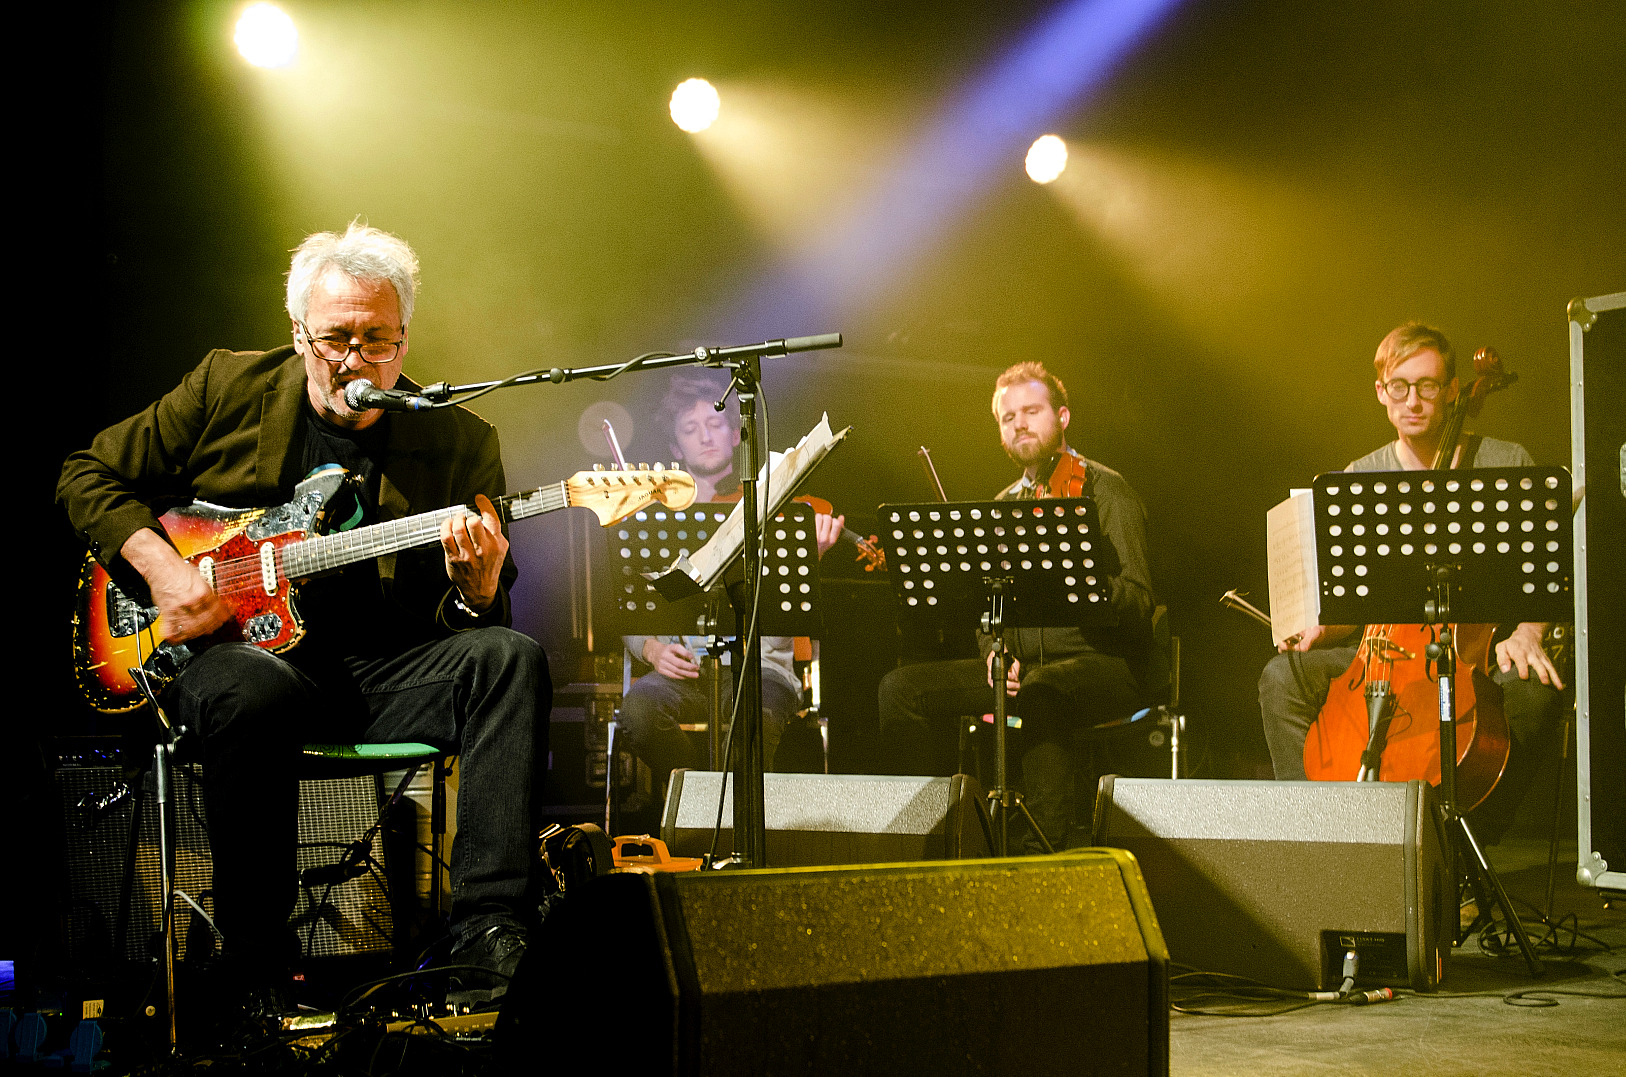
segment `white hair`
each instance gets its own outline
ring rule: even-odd
[[[413,312],[419,272],[418,258],[408,244],[390,233],[353,221],[342,235],[334,232],[320,232],[310,235],[295,249],[287,279],[287,311],[295,321],[304,323],[313,286],[329,268],[335,268],[357,280],[389,280],[398,296],[402,326],[409,324]]]

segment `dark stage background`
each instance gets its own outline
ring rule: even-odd
[[[13,347],[58,357],[29,369],[73,388],[49,406],[38,472],[26,468],[26,545],[45,549],[26,656],[47,686],[36,728],[50,733],[117,729],[78,705],[67,665],[70,581],[81,550],[50,497],[61,456],[168,389],[211,347],[266,348],[288,340],[280,290],[288,252],[306,233],[360,218],[408,238],[423,257],[424,282],[406,370],[421,381],[488,379],[530,367],[606,363],[649,350],[841,330],[847,348],[767,364],[774,445],[783,448],[825,412],[854,431],[814,484],[867,533],[877,503],[928,496],[913,450],[932,447],[952,497],[986,496],[1011,478],[987,406],[994,374],[1017,359],[1043,358],[1072,389],[1072,444],[1125,474],[1150,509],[1155,581],[1184,642],[1185,705],[1213,776],[1254,777],[1268,768],[1254,696],[1268,633],[1217,604],[1227,587],[1265,595],[1263,513],[1295,487],[1392,437],[1372,390],[1371,353],[1387,329],[1412,316],[1443,326],[1464,356],[1489,343],[1521,377],[1473,426],[1526,444],[1541,463],[1569,464],[1566,301],[1626,287],[1625,8],[1613,0],[1579,3],[1385,0],[1357,5],[1192,1],[1178,5],[1091,90],[1039,121],[967,196],[899,239],[905,222],[882,212],[842,280],[858,283],[836,303],[761,294],[827,249],[875,184],[919,185],[921,205],[953,177],[928,171],[898,179],[911,144],[932,125],[951,125],[956,101],[1065,5],[938,3],[286,3],[305,36],[304,66],[280,73],[247,67],[230,48],[234,4],[107,4],[56,17],[61,62],[23,157],[44,187],[18,223],[41,231],[44,325],[14,327]],[[604,457],[577,425],[590,406],[613,401],[640,417],[659,395],[663,374],[506,392],[475,405],[502,430],[511,489],[554,480]],[[563,514],[515,527],[518,626],[543,640],[563,677],[580,665],[565,598]],[[672,86],[694,74],[714,80],[732,125],[698,137],[681,133],[664,114]],[[1074,159],[1062,181],[1041,188],[1021,172],[1025,143],[1048,130],[1068,139]],[[623,435],[634,460],[670,456],[638,423]]]

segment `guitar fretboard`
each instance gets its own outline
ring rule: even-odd
[[[444,521],[473,512],[467,506],[454,506],[397,520],[364,526],[347,531],[311,537],[285,546],[279,551],[283,577],[297,579],[314,575],[363,560],[437,542]],[[505,496],[493,501],[499,516],[508,522],[564,508],[570,504],[566,483],[559,481],[526,493]]]

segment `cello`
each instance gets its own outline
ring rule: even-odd
[[[1366,625],[1351,667],[1331,684],[1326,701],[1308,731],[1304,749],[1305,774],[1312,780],[1347,781],[1366,777],[1398,782],[1421,778],[1437,786],[1440,781],[1438,688],[1425,653],[1438,632],[1432,625]],[[1499,782],[1509,757],[1510,735],[1502,704],[1502,689],[1490,676],[1495,625],[1454,625],[1453,635],[1458,673],[1455,697],[1457,749],[1456,796],[1463,813],[1481,804]],[[1503,371],[1500,359],[1491,348],[1481,348],[1473,357],[1476,379],[1451,406],[1431,468],[1452,469],[1465,420],[1478,414],[1486,397],[1517,379]]]

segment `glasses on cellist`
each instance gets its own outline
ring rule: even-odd
[[[1384,382],[1384,389],[1387,396],[1395,402],[1405,401],[1414,387],[1420,400],[1433,401],[1442,390],[1442,383],[1432,378],[1422,378],[1412,382],[1401,378],[1395,378]]]

